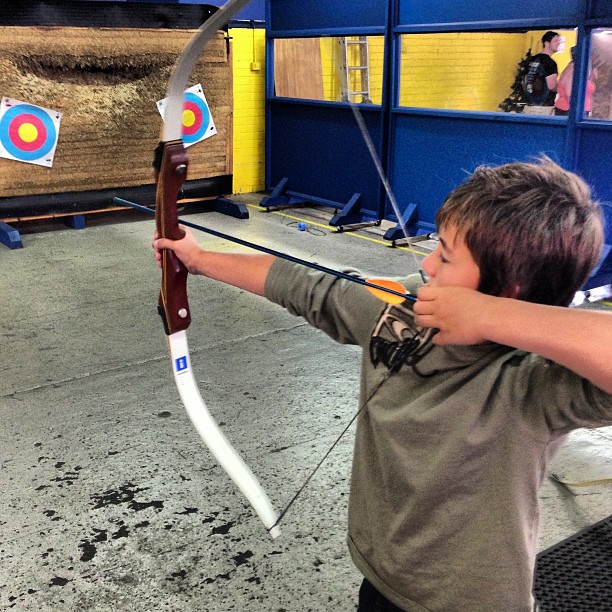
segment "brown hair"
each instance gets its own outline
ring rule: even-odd
[[[553,31],[547,31],[542,37],[542,45],[544,46],[547,42],[551,42],[554,37],[560,36],[557,32]]]
[[[438,227],[453,225],[464,240],[480,270],[480,291],[494,296],[506,296],[537,303],[568,306],[597,263],[603,243],[603,223],[600,208],[593,200],[589,186],[576,175],[563,169],[547,158],[541,158],[536,164],[516,162],[494,168],[483,166],[478,168],[470,178],[447,196],[436,217]]]

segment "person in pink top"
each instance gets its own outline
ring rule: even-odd
[[[576,51],[575,45],[571,50],[572,59],[563,71],[558,81],[557,95],[554,106],[555,107],[554,114],[564,116],[569,114],[572,84],[574,73],[574,63]],[[587,83],[584,112],[586,117],[590,117],[592,111],[593,95],[595,89],[594,76],[591,70]]]

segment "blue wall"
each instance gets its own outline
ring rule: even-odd
[[[317,142],[321,150],[344,150],[343,141],[356,143],[357,126],[343,120],[342,134],[328,128],[328,118],[337,119],[342,102],[320,103],[284,100],[273,95],[273,38],[312,36],[344,36],[350,31],[361,34],[384,33],[388,41],[385,83],[394,84],[394,72],[399,62],[397,41],[402,33],[472,31],[484,29],[492,31],[524,31],[549,27],[577,27],[588,57],[588,36],[592,28],[612,25],[612,0],[515,0],[511,2],[496,0],[483,5],[481,0],[370,0],[353,3],[335,0],[266,0],[266,25],[268,33],[267,187],[272,188],[283,178],[298,178],[300,193],[311,193],[324,201],[326,189],[335,202],[337,182],[361,185],[364,178],[377,180],[362,164],[338,163],[323,163],[320,156],[304,155],[300,142]],[[416,203],[419,213],[414,220],[433,224],[435,212],[443,197],[479,164],[531,159],[543,153],[588,179],[600,199],[612,202],[612,163],[609,155],[601,155],[601,151],[609,151],[612,139],[612,121],[598,121],[596,126],[574,114],[568,120],[502,113],[479,113],[399,107],[394,91],[387,91],[380,106],[368,107],[368,114],[380,116],[371,123],[371,133],[377,143],[397,200],[405,207]],[[377,193],[369,189],[363,203],[366,220],[378,211],[384,218],[396,220],[388,202],[367,201]],[[582,72],[589,70],[585,60],[580,67]],[[306,183],[309,168],[311,173],[310,188]],[[579,99],[576,108],[583,107]]]
[[[566,21],[575,22],[579,15],[581,8],[581,0],[532,0],[492,1],[483,3],[482,0],[429,0],[425,2],[421,0],[399,0],[399,23],[412,25],[419,24],[480,23],[485,22],[491,27],[496,21],[531,20],[544,20],[548,26]]]
[[[399,107],[396,79],[400,50],[398,42],[401,34],[427,32],[496,31],[523,31],[565,27],[578,29],[578,45],[585,49],[579,66],[580,84],[586,82],[591,30],[612,25],[612,0],[493,0],[487,3],[477,0],[363,0],[351,3],[340,0],[266,0],[267,56],[267,113],[266,187],[271,190],[282,182],[287,194],[313,195],[313,202],[343,203],[352,192],[360,192],[361,221],[387,219],[398,221],[383,190],[373,189],[371,183],[381,186],[371,161],[363,154],[365,146],[347,103],[285,99],[274,95],[274,38],[385,34],[387,44],[382,105],[361,105],[371,134],[403,216],[409,216],[408,229],[411,234],[432,231],[436,212],[446,195],[480,164],[498,165],[509,161],[529,161],[543,153],[582,176],[593,186],[597,199],[612,203],[612,121],[584,119],[577,110],[584,107],[584,99],[578,98],[568,119],[518,114],[456,111]],[[612,226],[607,226],[607,242],[612,244]],[[351,207],[352,218],[358,213]]]

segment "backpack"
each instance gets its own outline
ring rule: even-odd
[[[533,59],[529,65],[527,73],[524,77],[522,83],[522,87],[529,104],[538,106],[543,105],[546,101],[549,93],[549,89],[546,82],[545,68],[539,59]]]

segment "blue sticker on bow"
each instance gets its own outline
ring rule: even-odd
[[[177,373],[179,373],[187,369],[188,369],[188,361],[187,356],[182,356],[176,359],[175,360],[175,369]]]

